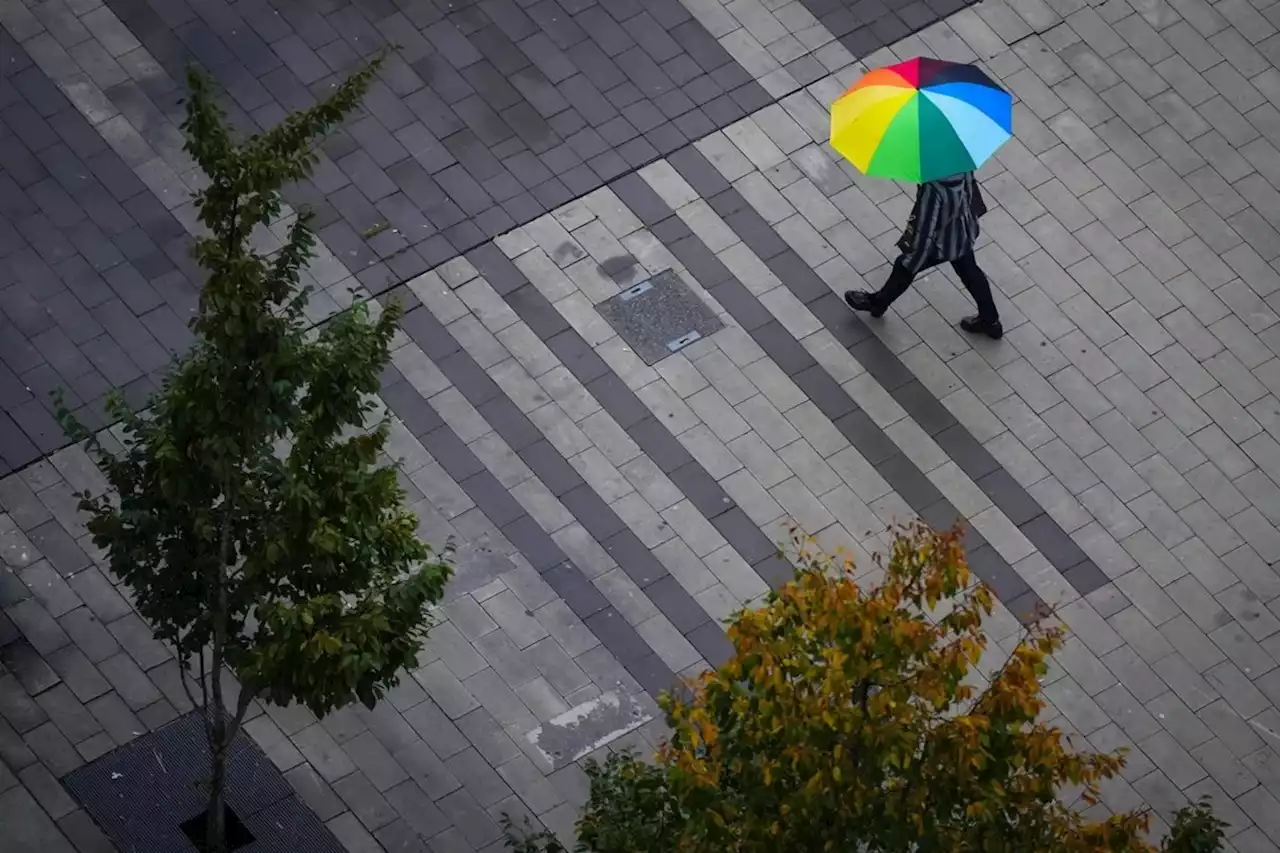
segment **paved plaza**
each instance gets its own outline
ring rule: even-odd
[[[103,478],[54,423],[48,392],[61,386],[83,421],[104,429],[103,395],[115,388],[140,405],[184,346],[201,279],[186,253],[198,228],[189,196],[203,178],[181,149],[182,67],[196,60],[223,86],[232,121],[248,132],[307,104],[388,40],[401,46],[359,114],[324,144],[317,173],[286,198],[315,212],[321,253],[307,271],[317,323],[359,295],[407,307],[381,397],[395,418],[391,449],[427,541],[453,544],[459,569],[418,667],[372,712],[352,707],[318,721],[301,708],[256,708],[245,729],[342,845],[354,853],[501,851],[501,815],[528,814],[568,839],[587,788],[579,760],[608,748],[650,749],[664,737],[655,696],[730,653],[721,621],[790,576],[775,547],[793,522],[869,570],[892,521],[967,522],[970,563],[1001,602],[988,627],[994,666],[1038,608],[1053,607],[1070,632],[1045,685],[1053,720],[1087,749],[1130,749],[1124,776],[1105,785],[1095,814],[1150,805],[1156,834],[1181,804],[1209,796],[1238,853],[1280,850],[1280,7],[1267,0],[982,0],[978,3],[869,0],[0,0],[0,825],[7,851],[115,851],[60,778],[190,710],[171,653],[151,635],[87,538],[74,493],[105,489]],[[979,257],[995,285],[1006,338],[974,340],[953,328],[973,308],[948,269],[929,273],[879,321],[852,315],[838,294],[884,280],[913,189],[861,176],[826,146],[828,105],[867,68],[920,55],[980,64],[1015,95],[1015,136],[980,173],[989,207]],[[670,268],[717,314],[724,327],[651,364],[614,330],[604,304]]]

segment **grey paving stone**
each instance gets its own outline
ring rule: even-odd
[[[110,692],[87,703],[86,707],[117,744],[123,745],[147,730],[116,692]]]
[[[407,778],[407,774],[372,732],[367,732],[344,744],[342,748],[373,785],[380,791],[384,791]]]
[[[467,791],[483,808],[492,805],[511,795],[511,790],[485,758],[476,749],[467,749],[447,760],[446,765]]]
[[[434,712],[433,719],[442,738],[456,733],[445,717],[429,702],[422,702],[402,713],[388,703],[379,703],[371,710],[359,705],[355,706],[358,714],[381,744],[388,750],[395,752],[405,745],[416,741],[419,737],[417,730],[422,721],[427,719],[427,711]]]
[[[50,654],[46,659],[49,664],[80,702],[86,702],[108,691],[110,687],[94,665],[76,647],[65,647]]]
[[[390,823],[397,818],[397,813],[386,801],[371,782],[361,772],[357,771],[348,774],[333,783],[333,788],[368,831],[374,831]]]
[[[1139,702],[1149,701],[1164,693],[1168,688],[1150,666],[1130,647],[1124,646],[1102,656],[1101,660]]]
[[[354,706],[346,706],[328,714],[319,721],[322,727],[339,743],[343,743],[368,730],[368,725]]]
[[[16,677],[26,691],[33,696],[59,683],[60,678],[39,653],[29,643],[19,640],[0,649],[0,660]]]
[[[508,591],[492,597],[483,602],[482,607],[512,639],[521,648],[526,648],[547,636],[547,631],[535,620],[522,602],[512,593]]]
[[[479,847],[496,840],[501,834],[498,826],[467,791],[461,789],[439,800],[435,803],[453,823],[469,844]]]
[[[1256,752],[1264,746],[1263,740],[1251,725],[1233,709],[1225,699],[1220,699],[1201,709],[1198,715],[1209,727],[1230,752],[1238,758],[1243,758]]]
[[[1176,653],[1166,656],[1153,664],[1153,668],[1173,690],[1194,712],[1217,698],[1216,692],[1181,655]]]
[[[455,719],[478,707],[478,703],[443,661],[437,661],[416,671],[413,676],[421,683],[433,700],[446,714]]]
[[[46,654],[68,645],[70,641],[67,635],[42,605],[33,598],[29,598],[6,608],[4,612],[36,651],[42,654]]]
[[[41,764],[34,764],[18,772],[18,778],[48,815],[56,821],[74,812],[77,804],[45,766]]]
[[[304,763],[285,772],[284,776],[307,805],[322,821],[327,821],[344,811],[346,807],[329,786],[310,765]]]
[[[332,783],[356,771],[356,766],[341,748],[319,724],[314,724],[290,736],[293,743],[326,782]]]
[[[101,731],[102,727],[86,709],[79,699],[64,685],[58,685],[40,694],[37,698],[38,703],[66,738],[73,744],[78,744]]]
[[[353,812],[344,812],[325,824],[349,853],[378,853],[382,848],[362,825]]]
[[[99,663],[115,654],[119,649],[118,643],[97,618],[86,606],[72,611],[61,618],[58,624],[79,650],[93,663]]]
[[[1106,712],[1076,684],[1074,680],[1067,676],[1046,687],[1043,691],[1053,704],[1071,723],[1074,727],[1083,733],[1088,734],[1107,725],[1110,719]]]
[[[468,740],[490,764],[496,767],[509,761],[521,754],[520,749],[489,712],[482,708],[478,708],[458,720],[458,726]]]
[[[1160,724],[1133,696],[1122,684],[1117,684],[1097,694],[1095,700],[1130,739],[1141,740],[1160,731]]]
[[[51,616],[56,618],[80,605],[81,600],[47,561],[40,560],[21,570],[19,577],[31,590],[36,599],[42,603]]]
[[[516,646],[504,631],[494,631],[477,641],[477,648],[493,668],[508,685],[514,688],[518,688],[537,676],[524,651]]]
[[[169,652],[159,641],[154,638],[149,628],[137,614],[131,614],[106,625],[108,629],[141,668],[148,669],[159,665],[171,656]]]
[[[80,853],[110,853],[112,846],[105,836],[85,811],[78,810],[58,820],[58,826],[61,831],[72,843]]]
[[[54,722],[49,721],[23,734],[24,741],[44,766],[57,777],[64,776],[82,765],[84,761]]]
[[[72,576],[67,582],[71,588],[100,621],[112,622],[128,614],[130,608],[114,587],[95,566]]]
[[[418,784],[412,780],[408,780],[385,792],[386,799],[402,817],[407,825],[422,838],[429,838],[449,828],[449,822]]]
[[[1206,774],[1203,768],[1166,732],[1160,732],[1138,744],[1146,755],[1151,758],[1172,783],[1180,788],[1186,787],[1202,779]],[[1143,791],[1142,779],[1135,786],[1149,798],[1154,794],[1158,797],[1162,795],[1154,791],[1148,792]]]

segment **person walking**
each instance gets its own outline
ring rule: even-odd
[[[845,301],[854,310],[870,313],[872,317],[880,318],[895,300],[905,292],[920,272],[948,261],[977,304],[977,314],[960,320],[959,326],[967,332],[1000,340],[1003,330],[988,279],[975,259],[974,246],[980,232],[979,219],[987,210],[973,171],[960,174],[921,184],[906,229],[897,244],[902,253],[896,260],[885,284],[877,293],[852,289],[844,294]]]

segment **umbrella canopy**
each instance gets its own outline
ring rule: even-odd
[[[929,181],[976,169],[1012,135],[1012,97],[975,66],[920,57],[869,72],[831,106],[831,145],[867,175],[916,182]]]

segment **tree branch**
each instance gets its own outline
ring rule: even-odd
[[[207,709],[209,701],[205,658],[203,647],[199,652],[200,672],[200,684],[202,695],[202,709]]]
[[[1023,632],[1013,651],[1008,654],[996,672],[995,677],[986,679],[988,683],[986,689],[974,700],[972,707],[976,709],[983,707],[983,704],[989,696],[999,676],[1013,659],[1018,649],[1025,644],[1037,633],[1038,624],[1024,627]],[[1052,611],[1047,615],[1052,615]]]
[[[228,744],[233,742],[240,729],[248,709],[255,697],[255,691],[248,690],[242,682],[235,714],[228,728],[227,740]]]
[[[180,672],[180,683],[186,696],[193,707],[203,707],[198,705],[188,684],[188,675],[190,668],[189,657],[186,655],[180,655],[178,661]],[[201,715],[205,717],[206,736],[211,738],[211,734],[208,723],[207,715]]]

